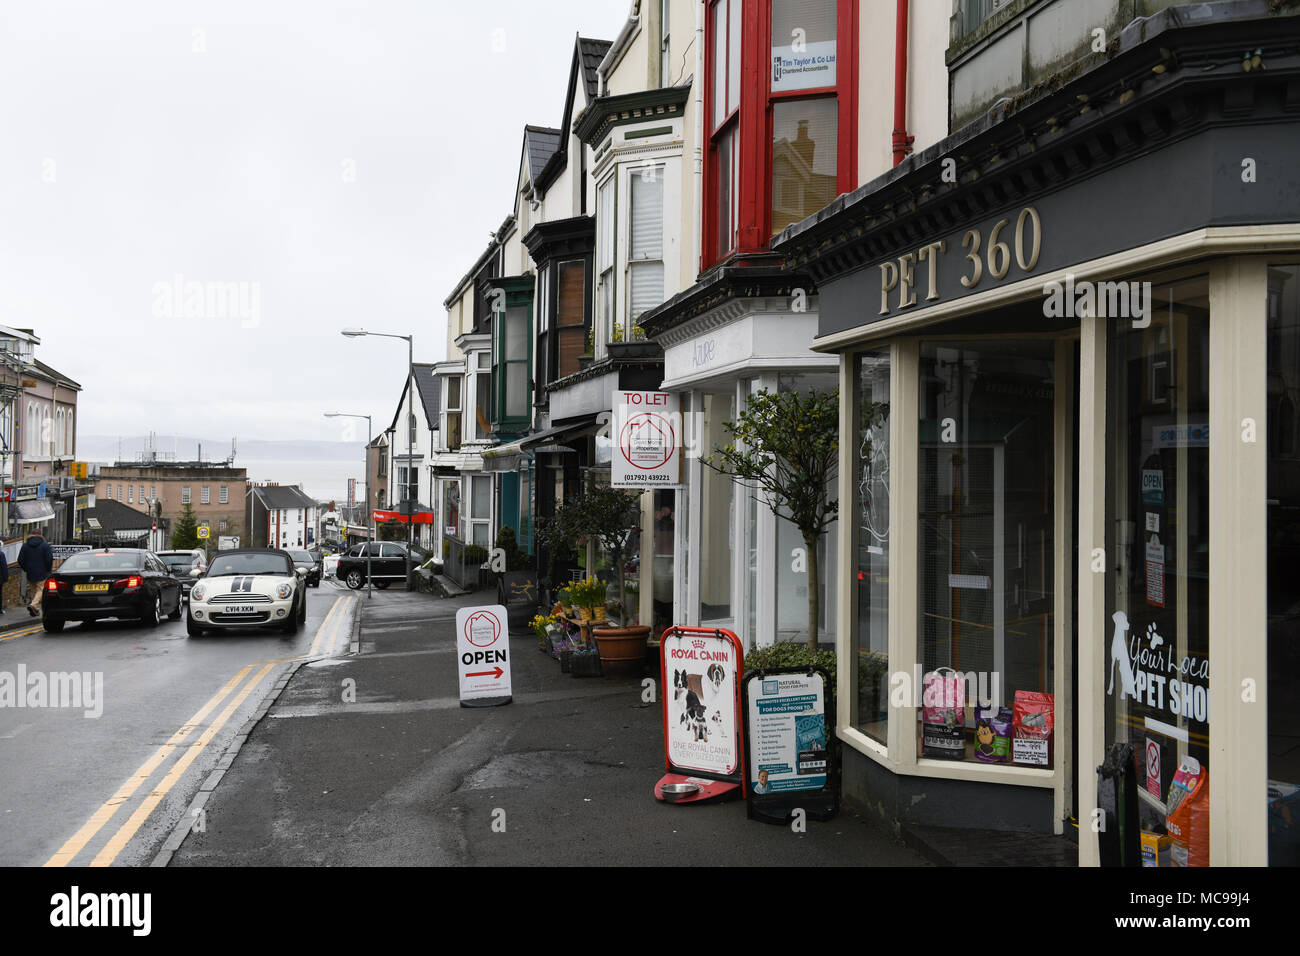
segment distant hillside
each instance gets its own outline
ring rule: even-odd
[[[365,443],[304,440],[269,441],[239,439],[236,448],[236,462],[276,460],[309,461],[359,461],[364,459]],[[127,461],[137,460],[144,451],[149,441],[147,436],[122,436],[119,442],[118,436],[79,435],[77,439],[78,458],[89,461],[110,462],[120,458]],[[231,439],[206,439],[183,436],[168,436],[158,435],[155,446],[160,458],[171,458],[177,460],[194,460],[198,458],[200,444],[204,461],[223,461],[231,454]]]

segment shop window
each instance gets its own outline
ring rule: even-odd
[[[675,567],[674,562],[676,536],[677,492],[669,489],[655,489],[653,526],[654,527],[652,585],[653,590],[652,607],[653,611],[652,636],[657,639],[662,632],[674,624]]]
[[[1043,770],[1055,766],[1054,633],[1054,341],[1033,339],[1025,342],[922,343],[920,359],[918,542],[918,648],[923,702],[930,691],[930,707],[922,709],[918,746],[923,757],[1015,764]]]
[[[1268,650],[1267,692],[1268,862],[1270,866],[1300,866],[1300,743],[1297,739],[1296,720],[1300,712],[1300,456],[1297,452],[1295,407],[1300,401],[1300,265],[1269,267],[1268,353],[1270,409],[1266,428],[1270,447],[1267,478],[1268,522],[1267,526]]]
[[[1108,328],[1106,403],[1106,632],[1085,638],[1104,641],[1103,693],[1106,748],[1124,742],[1133,746],[1142,830],[1155,834],[1165,833],[1167,809],[1177,795],[1173,781],[1181,767],[1209,771],[1209,553],[1209,320],[1208,279],[1200,277],[1153,289],[1152,302],[1158,304],[1146,329],[1119,321]]]
[[[707,467],[701,467],[700,507],[699,622],[706,622],[730,620],[732,616],[732,571],[735,546],[734,531],[735,483],[729,475]],[[702,456],[711,456],[718,447],[724,446],[731,440],[722,423],[736,420],[734,390],[723,394],[703,394],[700,446]]]
[[[888,584],[890,568],[889,505],[890,353],[886,349],[861,353],[854,358],[854,465],[852,511],[845,509],[844,520],[851,521],[855,536],[853,655],[856,662],[853,725],[882,745],[887,742],[888,686],[888,629],[889,617]]]

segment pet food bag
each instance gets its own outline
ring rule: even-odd
[[[941,668],[926,675],[924,683],[922,716],[923,722],[923,754],[927,757],[961,760],[965,757],[964,735],[965,713],[965,678],[950,668]]]
[[[975,746],[974,750],[977,760],[989,763],[1006,763],[1010,756],[1013,720],[1013,710],[1007,707],[976,708]]]
[[[1038,692],[1019,690],[1015,693],[1013,711],[1012,763],[1017,765],[1044,768],[1049,768],[1053,765],[1054,695]]]
[[[1142,830],[1140,836],[1142,867],[1170,867],[1170,850],[1171,842],[1168,835]]]
[[[1170,786],[1165,827],[1171,840],[1170,858],[1173,867],[1209,867],[1209,814],[1208,777],[1197,759],[1190,756],[1184,756]]]

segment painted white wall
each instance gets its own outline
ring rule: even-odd
[[[879,2],[859,6],[859,43],[858,186],[889,171],[893,166],[892,144],[896,21],[896,4]],[[912,2],[909,15],[908,74],[906,129],[914,137],[913,152],[919,152],[947,135],[948,99],[948,77],[944,56],[948,45],[949,11],[944,3]]]

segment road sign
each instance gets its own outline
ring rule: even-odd
[[[85,480],[88,474],[87,463],[83,462],[73,462],[70,467],[71,478]]]
[[[617,390],[613,396],[613,429],[610,437],[613,444],[610,483],[612,487],[635,488],[668,487],[679,482],[679,450],[681,446],[682,429],[679,395],[672,393]]]
[[[461,608],[456,615],[457,653],[461,707],[494,706],[511,703],[512,699],[507,611],[503,605]]]
[[[197,537],[200,539],[208,539],[210,535],[210,528],[206,526],[201,526],[197,528]]]

